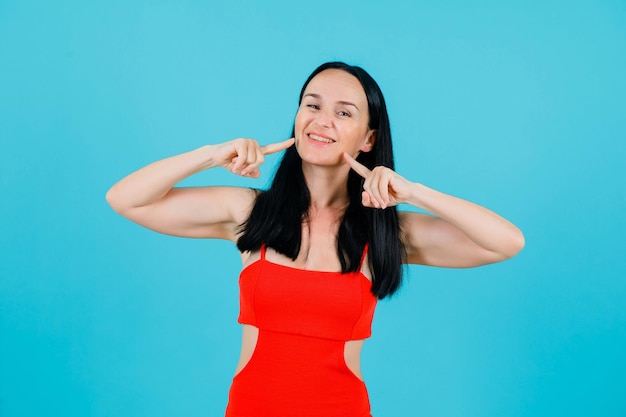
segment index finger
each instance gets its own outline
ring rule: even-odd
[[[346,161],[351,167],[354,171],[358,173],[361,177],[366,178],[371,172],[371,170],[357,161],[348,154],[345,151],[343,155]]]
[[[261,147],[261,151],[262,151],[264,155],[272,154],[283,150],[288,148],[292,146],[295,141],[294,137],[289,139],[281,142],[266,145]]]

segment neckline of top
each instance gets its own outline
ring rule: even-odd
[[[268,260],[264,257],[260,257],[260,258],[254,261],[247,265],[242,269],[241,274],[243,274],[247,269],[260,262],[264,262],[270,265],[299,272],[305,273],[326,274],[345,275],[340,271],[328,271],[312,270],[301,268],[294,267],[287,265],[276,263]],[[371,285],[372,283],[370,279],[361,271],[353,271],[346,274],[358,274],[364,279]]]

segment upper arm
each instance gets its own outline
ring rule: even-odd
[[[399,212],[402,239],[407,253],[407,263],[442,267],[459,268],[473,267],[498,262],[505,259],[502,255],[484,248],[473,241],[463,232],[451,224],[436,216],[421,213],[407,212]]]
[[[247,188],[229,187],[194,187],[192,188],[173,188],[160,200],[145,206],[128,208],[118,213],[123,216],[149,229],[162,233],[176,236],[202,238],[217,238],[235,241],[237,237],[237,227],[246,220],[253,205],[256,195],[256,191]]]

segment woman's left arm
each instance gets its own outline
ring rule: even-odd
[[[346,154],[345,159],[351,167],[365,179],[362,200],[365,206],[382,209],[402,203],[409,204],[427,211],[434,215],[418,213],[399,212],[403,240],[407,253],[407,262],[411,263],[445,267],[473,267],[502,261],[515,255],[524,247],[524,236],[517,227],[502,217],[483,207],[468,201],[442,193],[418,183],[410,182],[389,168],[379,167],[370,170]]]

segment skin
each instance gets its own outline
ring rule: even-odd
[[[376,139],[376,131],[369,128],[367,98],[358,80],[344,71],[334,69],[324,71],[313,78],[306,89],[295,120],[295,138],[263,146],[252,139],[241,138],[214,145],[207,145],[192,151],[155,162],[127,176],[112,187],[107,194],[107,200],[115,211],[134,222],[161,233],[185,237],[226,239],[234,242],[238,240],[237,227],[247,218],[254,203],[255,192],[247,188],[217,187],[176,188],[176,184],[185,178],[203,170],[220,167],[238,175],[257,178],[266,155],[279,152],[295,144],[302,159],[303,172],[311,194],[310,222],[303,226],[302,250],[295,261],[271,250],[267,250],[267,259],[272,262],[302,269],[325,271],[341,271],[335,249],[335,240],[341,216],[348,204],[347,177],[350,170],[354,170],[365,179],[362,201],[364,206],[383,209],[405,202],[433,214],[399,212],[403,241],[407,251],[408,263],[444,267],[473,267],[501,261],[516,255],[524,247],[524,237],[518,228],[490,210],[465,200],[445,194],[409,180],[385,167],[367,168],[355,160],[359,153],[371,151]],[[235,373],[242,369],[252,356],[258,335],[258,328],[244,324],[241,357]],[[344,354],[347,366],[360,378],[360,353],[363,341],[347,341]],[[260,258],[257,253],[241,253],[243,268]],[[365,261],[362,273],[370,280],[372,275]]]

